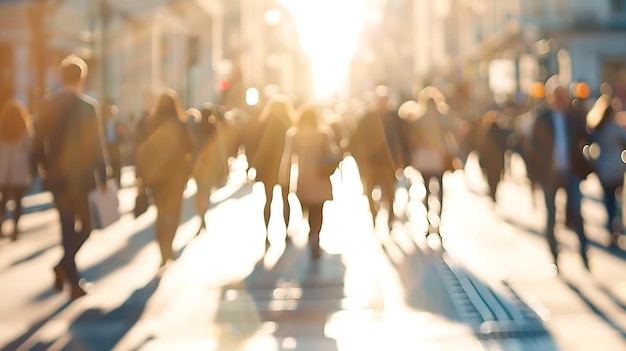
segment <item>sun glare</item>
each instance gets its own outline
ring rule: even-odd
[[[291,12],[296,21],[300,36],[301,44],[306,53],[310,56],[314,80],[315,98],[326,99],[331,97],[345,88],[349,72],[349,65],[356,48],[358,36],[362,28],[365,9],[365,0],[281,0],[282,4]]]

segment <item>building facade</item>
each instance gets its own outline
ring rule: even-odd
[[[623,100],[626,83],[626,1],[616,0],[567,0],[549,1],[543,0],[521,1],[475,0],[443,0],[435,2],[416,0],[414,10],[415,35],[414,76],[419,85],[428,84],[440,85],[450,96],[458,92],[460,87],[469,87],[469,97],[479,110],[492,102],[495,94],[504,94],[523,100],[533,82],[544,82],[550,75],[559,74],[565,84],[582,80],[591,87],[592,95],[598,95],[601,82],[610,82]]]
[[[39,97],[59,87],[56,69],[63,58],[70,54],[75,54],[86,60],[89,66],[89,74],[86,89],[89,94],[100,100],[109,99],[118,104],[121,117],[141,112],[143,92],[149,89],[173,88],[178,92],[185,107],[197,106],[206,101],[215,101],[218,94],[215,78],[214,24],[221,13],[220,0],[169,1],[165,0],[154,0],[137,2],[118,0],[83,1],[79,0],[35,0],[31,1],[5,1],[0,6],[0,101],[14,97],[20,99],[35,113]]]

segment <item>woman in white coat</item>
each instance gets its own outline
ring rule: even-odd
[[[24,106],[20,101],[13,99],[6,102],[0,111],[0,191],[2,195],[0,202],[0,232],[5,218],[7,201],[11,198],[15,203],[15,208],[13,214],[14,225],[11,234],[11,240],[16,241],[18,234],[18,225],[22,210],[21,200],[25,193],[32,183],[32,169],[30,161],[31,139],[31,124],[30,117]]]
[[[308,219],[309,229],[309,244],[312,257],[316,260],[320,258],[321,252],[319,238],[323,220],[323,206],[326,200],[332,200],[332,188],[330,177],[337,167],[340,160],[339,155],[339,149],[337,145],[331,128],[320,125],[318,109],[314,104],[308,103],[302,106],[297,113],[298,123],[286,132],[285,148],[281,161],[279,174],[281,186],[288,186],[287,181],[292,164],[297,164],[297,177],[295,193]]]

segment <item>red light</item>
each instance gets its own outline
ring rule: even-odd
[[[227,90],[230,86],[230,81],[228,80],[222,80],[220,83],[220,89],[223,90]]]

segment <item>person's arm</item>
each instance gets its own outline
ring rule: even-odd
[[[50,111],[51,107],[44,103],[42,103],[41,110],[42,112],[34,119],[33,124],[31,147],[31,153],[30,157],[31,163],[31,169],[33,173],[37,173],[41,170],[45,172],[45,141],[49,134],[49,126],[46,124],[49,120],[46,113]],[[45,174],[40,174],[43,178]]]

